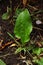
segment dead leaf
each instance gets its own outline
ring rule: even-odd
[[[0,41],[0,46],[2,46],[2,44],[3,40]]]
[[[27,0],[23,0],[23,5],[26,6]]]
[[[40,56],[43,56],[43,53],[41,53]]]
[[[32,60],[23,60],[24,63],[26,63],[26,65],[33,65],[31,61]]]
[[[2,50],[7,46],[13,43],[13,41],[11,41],[4,44],[5,45],[0,46],[0,50]]]
[[[10,44],[10,47],[14,47],[17,46],[14,42],[11,46]]]
[[[36,44],[38,47],[42,47],[42,44],[40,42],[36,42]]]

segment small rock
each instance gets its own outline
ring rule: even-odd
[[[42,24],[42,21],[38,20],[37,19],[36,24],[40,25],[38,24]]]

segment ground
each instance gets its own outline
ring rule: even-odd
[[[0,59],[1,59],[8,65],[26,65],[26,62],[30,63],[30,65],[34,65],[36,64],[32,62],[32,56],[31,55],[33,54],[29,54],[27,53],[24,55],[23,51],[18,54],[15,55],[14,52],[16,50],[16,46],[12,46],[10,45],[15,44],[15,41],[6,33],[9,32],[12,34],[13,34],[13,29],[15,21],[13,21],[12,17],[14,13],[15,15],[15,11],[17,7],[20,8],[25,8],[29,9],[30,13],[33,14],[31,13],[36,12],[42,10],[43,10],[43,0],[28,0],[28,2],[24,5],[22,0],[12,0],[12,3],[10,3],[10,0],[5,0],[7,1],[1,0],[0,3]],[[41,40],[43,43],[43,12],[39,13],[38,13],[32,16],[33,22],[32,22],[34,27],[32,32],[31,35],[31,40],[35,41],[35,43],[36,41],[35,46],[42,47],[43,47],[43,44],[40,44]],[[2,19],[2,15],[5,11],[6,13],[7,7],[11,7],[12,9],[12,13],[8,21],[7,19],[6,21]],[[34,16],[35,18],[39,18],[39,21],[40,19],[42,23],[38,25],[37,23],[36,25],[36,20],[34,20]],[[29,43],[29,42],[28,41],[28,43]],[[43,55],[42,54],[42,56],[43,56]]]

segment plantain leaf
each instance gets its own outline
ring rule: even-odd
[[[0,65],[6,65],[1,59],[0,60]]]
[[[34,48],[33,51],[34,54],[39,55],[40,55],[41,51],[41,48]]]
[[[41,58],[38,63],[38,65],[43,65],[43,58]]]
[[[22,43],[24,44],[24,43],[29,41],[30,39],[30,34],[32,30],[32,22],[29,11],[26,9],[25,10],[21,12],[18,16],[16,20],[14,31],[15,36],[18,38],[20,38]]]

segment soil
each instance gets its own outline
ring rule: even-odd
[[[12,34],[13,34],[13,29],[15,21],[13,24],[13,19],[12,18],[13,14],[16,14],[14,13],[17,7],[19,6],[19,8],[24,8],[24,6],[22,2],[22,0],[12,0],[12,14],[10,18],[11,19],[4,21],[6,20],[2,20],[2,15],[5,11],[6,13],[7,7],[8,5],[10,8],[11,3],[10,5],[10,0],[6,0],[5,2],[5,0],[1,0],[0,3],[0,59],[2,59],[6,64],[7,65],[26,65],[26,63],[22,61],[29,61],[31,64],[28,65],[37,65],[33,63],[32,60],[31,56],[30,55],[26,53],[25,56],[23,52],[20,53],[15,55],[14,52],[16,50],[16,46],[12,47],[14,46],[10,47],[14,42],[15,44],[15,41],[6,33],[9,32]],[[34,26],[33,30],[31,34],[31,39],[35,41],[36,41],[36,45],[35,43],[36,47],[37,45],[40,46],[37,42],[39,42],[42,41],[43,41],[43,13],[39,13],[39,14],[34,15],[39,18],[42,22],[42,24],[38,24],[40,25],[36,24],[35,19],[33,22],[33,26]],[[43,0],[31,0],[29,1],[28,1],[25,7],[26,8],[28,8],[30,12],[31,13],[35,11],[42,10],[43,10]],[[42,46],[40,47],[43,47],[43,44]],[[2,45],[1,43],[2,40]],[[31,6],[28,6],[29,5]],[[34,16],[33,15],[33,17],[34,17]],[[11,42],[11,43],[10,44],[10,42]],[[28,41],[28,43],[29,43],[29,42]],[[2,47],[3,47],[3,48],[2,49]],[[22,56],[23,56],[23,57],[22,58]],[[25,59],[25,57],[26,57],[26,58]]]

